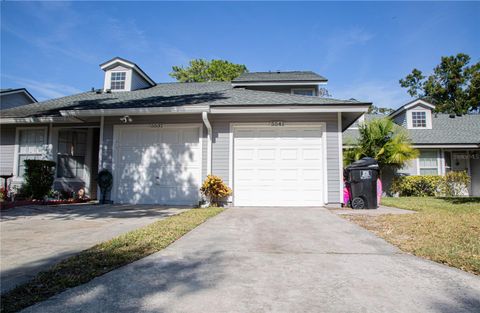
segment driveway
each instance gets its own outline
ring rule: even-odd
[[[140,227],[162,218],[178,213],[183,209],[166,208],[155,206],[107,205],[94,205],[82,204],[81,205],[37,206],[20,207],[1,212],[0,226],[1,236],[1,245],[0,249],[1,263],[0,272],[2,293],[35,276],[38,272],[47,268],[62,259],[92,246],[98,243],[112,238],[118,235]]]
[[[163,251],[111,272],[84,285],[71,289],[44,302],[28,308],[26,312],[270,312],[477,312],[480,308],[480,278],[465,272],[399,252],[396,248],[367,231],[322,208],[232,208],[211,219],[186,235]]]

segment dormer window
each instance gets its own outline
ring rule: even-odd
[[[111,72],[111,90],[124,90],[125,88],[126,72]]]
[[[314,96],[315,94],[315,88],[295,88],[291,90],[291,93],[295,95],[301,95],[310,96]]]
[[[412,127],[415,128],[426,128],[427,126],[427,119],[426,112],[424,111],[419,111],[417,112],[413,111],[412,113],[411,111],[412,117]]]

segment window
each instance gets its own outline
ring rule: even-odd
[[[315,95],[315,89],[311,88],[303,89],[297,88],[299,89],[292,89],[292,94],[298,95],[313,96]]]
[[[17,172],[17,176],[23,177],[25,170],[24,160],[41,159],[43,158],[45,151],[46,138],[45,129],[34,128],[36,129],[25,129],[19,130],[18,145],[18,155]]]
[[[111,75],[111,89],[114,90],[124,90],[125,88],[125,86],[126,72],[112,72]]]
[[[437,152],[438,151],[435,150],[431,151],[422,151],[420,152],[419,161],[419,171],[420,175],[438,175],[438,165]]]
[[[416,111],[410,113],[412,113],[412,127],[415,128],[426,128],[427,126],[427,121],[426,112],[414,112]]]
[[[87,135],[86,131],[80,130],[63,130],[59,132],[58,143],[58,153],[57,162],[58,166],[57,177],[62,178],[83,178],[84,174],[84,168],[86,152],[86,143]]]

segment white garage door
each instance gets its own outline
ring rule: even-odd
[[[234,127],[234,205],[241,206],[313,206],[323,205],[323,186],[324,176],[323,171],[322,126],[303,126],[287,125],[282,127],[260,126],[242,126]]]
[[[114,153],[114,178],[115,184],[113,193],[115,201],[119,203],[193,205],[198,203],[201,174],[201,153],[200,126],[165,126],[161,128],[129,125],[115,128]]]

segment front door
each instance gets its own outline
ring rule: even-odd
[[[452,152],[452,162],[451,169],[454,171],[467,171],[468,174],[468,154],[465,152]]]

